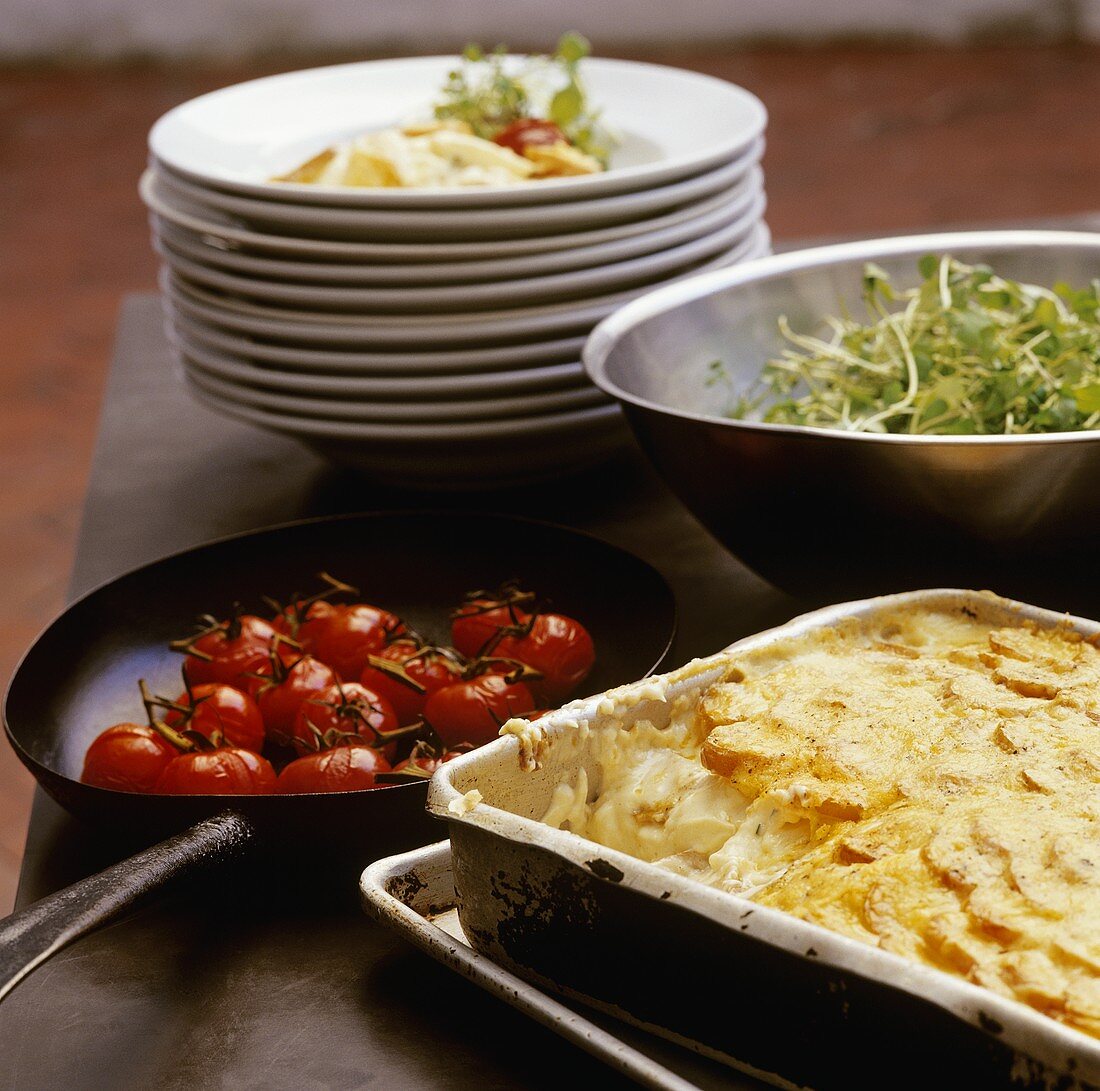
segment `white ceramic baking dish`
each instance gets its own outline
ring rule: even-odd
[[[1020,1004],[960,979],[656,867],[539,822],[558,783],[571,783],[590,757],[585,726],[607,718],[667,720],[669,703],[680,695],[700,693],[722,675],[728,651],[756,648],[850,618],[916,604],[974,613],[995,625],[1031,619],[1045,625],[1065,623],[1066,616],[976,591],[929,590],[854,602],[818,610],[672,672],[567,705],[528,728],[441,767],[430,785],[429,811],[449,823],[462,927],[475,948],[526,979],[559,990],[782,1086],[825,1088],[889,1087],[1082,1089],[1100,1086],[1100,1042]],[[1069,622],[1088,636],[1100,633],[1098,623],[1070,617]],[[475,788],[483,800],[471,805]]]

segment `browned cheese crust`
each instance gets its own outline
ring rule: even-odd
[[[943,615],[918,613],[871,632],[851,623],[790,645],[742,681],[726,681],[707,692],[701,710],[710,730],[702,751],[703,764],[733,783],[750,801],[769,795],[810,825],[809,847],[782,874],[755,894],[757,900],[881,948],[939,967],[1018,1000],[1091,1035],[1100,1036],[1100,651],[1071,630],[1026,626],[992,629]]]

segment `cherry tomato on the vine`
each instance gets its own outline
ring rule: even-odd
[[[323,599],[310,602],[296,602],[285,608],[273,619],[272,625],[278,632],[304,646],[310,641],[312,636],[336,608],[333,604]]]
[[[230,620],[213,625],[193,639],[174,642],[173,647],[186,653],[184,672],[187,679],[192,685],[217,682],[248,687],[248,681],[242,681],[242,676],[262,672],[269,659],[277,631],[270,622],[252,615],[241,615]]]
[[[277,775],[268,760],[255,752],[240,748],[227,747],[210,750],[197,750],[179,754],[168,763],[157,784],[156,791],[162,794],[242,795],[271,794],[274,790]]]
[[[524,682],[509,680],[509,676],[498,673],[484,673],[473,678],[446,686],[429,696],[424,709],[424,716],[447,748],[466,742],[478,747],[497,736],[500,725],[512,717],[522,715],[536,708],[532,692]]]
[[[98,735],[86,752],[81,781],[99,787],[132,792],[153,792],[166,766],[180,751],[148,724],[126,723],[114,724]]]
[[[389,700],[401,725],[411,724],[421,716],[425,702],[430,694],[444,686],[460,680],[466,663],[450,650],[423,644],[413,638],[399,638],[384,646],[368,663],[360,675],[360,683]]]
[[[522,156],[527,146],[545,146],[560,143],[568,143],[568,139],[558,125],[551,121],[537,118],[520,118],[508,125],[492,139],[497,144],[509,148]]]
[[[279,775],[276,790],[281,793],[334,792],[359,790],[377,787],[376,774],[390,771],[390,764],[380,750],[356,743],[310,753],[289,763]]]
[[[295,717],[291,739],[302,749],[316,749],[322,745],[332,746],[342,741],[346,743],[359,742],[368,745],[384,745],[379,740],[379,734],[396,730],[399,726],[396,714],[388,701],[372,690],[356,682],[347,682],[333,685],[306,699],[301,705]]]
[[[309,619],[299,627],[299,640],[304,650],[333,668],[342,679],[350,681],[358,678],[368,661],[369,656],[380,651],[389,636],[398,635],[405,628],[397,616],[383,609],[364,603],[337,605],[324,604],[329,607],[313,616],[314,610],[322,604],[318,603],[311,607]]]
[[[425,749],[418,750],[414,747],[413,751],[408,757],[394,765],[393,772],[408,772],[427,777],[434,773],[439,766],[468,751],[457,749],[448,750],[441,754]]]
[[[265,738],[264,722],[257,704],[249,695],[234,687],[223,683],[196,684],[176,698],[175,704],[181,707],[166,710],[163,717],[165,723],[176,730],[196,732],[211,740],[219,734],[227,745],[259,752],[262,748]]]
[[[333,668],[306,654],[288,666],[275,659],[270,663],[271,674],[256,690],[256,699],[268,738],[279,744],[287,744],[292,734],[296,716],[305,701],[336,685],[338,680]]]
[[[521,635],[505,634],[493,648],[492,655],[518,660],[542,674],[542,679],[532,685],[552,703],[558,703],[572,693],[590,672],[595,660],[595,650],[590,634],[578,621],[564,615],[552,613],[540,613],[529,622],[529,631]]]
[[[480,595],[468,599],[452,615],[452,643],[458,651],[469,658],[476,658],[496,640],[501,630],[527,625],[531,614],[523,607],[532,603],[534,596],[506,586],[499,593],[492,595]]]

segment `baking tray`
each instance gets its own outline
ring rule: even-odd
[[[724,1066],[575,1003],[571,1006],[555,999],[501,967],[472,948],[459,922],[448,841],[383,859],[365,868],[360,885],[365,910],[381,923],[396,930],[430,956],[644,1086],[666,1091],[758,1091],[765,1086]]]
[[[676,698],[693,699],[724,673],[728,655],[720,653],[672,672],[568,705],[525,729],[441,767],[429,788],[429,810],[448,822],[463,930],[475,948],[500,965],[542,987],[555,987],[617,1016],[776,1083],[812,1088],[961,1087],[1094,1088],[1100,1086],[1100,1042],[1016,1002],[950,975],[672,873],[539,822],[558,783],[571,782],[587,757],[585,726],[609,715],[628,724],[634,717],[659,721]],[[931,589],[821,609],[730,647],[744,652],[839,622],[913,605],[963,611],[994,626],[1032,620],[1045,626],[1069,623],[1089,637],[1100,633],[1100,625],[979,592]],[[484,800],[474,805],[464,797],[475,788]]]

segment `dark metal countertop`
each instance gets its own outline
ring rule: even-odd
[[[248,869],[196,878],[58,954],[0,1005],[0,1087],[469,1088],[619,1085],[621,1081],[602,1065],[436,964],[364,917],[356,903],[357,873],[304,880],[288,860],[286,868]],[[720,548],[665,489],[638,453],[628,453],[590,473],[535,489],[469,496],[427,496],[384,490],[324,464],[298,444],[216,416],[195,404],[172,374],[157,298],[144,294],[125,300],[99,431],[70,593],[73,597],[139,564],[223,535],[304,517],[350,511],[437,506],[525,514],[582,528],[635,552],[659,568],[674,587],[682,622],[671,662],[680,662],[791,616],[798,605],[763,583]],[[112,863],[123,851],[71,819],[39,791],[35,799],[17,904],[25,904]]]

